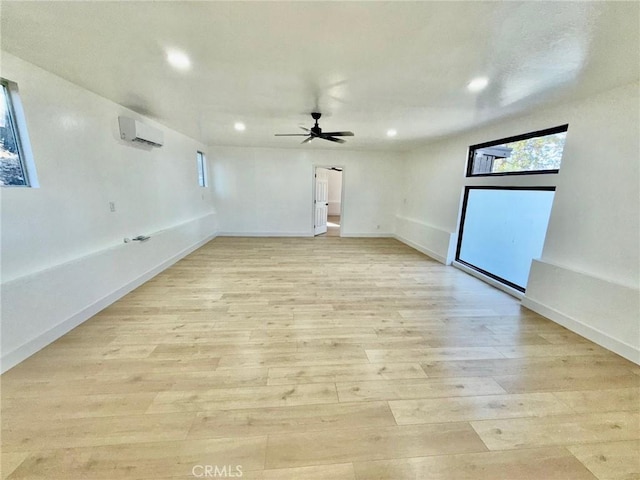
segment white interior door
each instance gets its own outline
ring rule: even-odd
[[[314,211],[314,235],[322,234],[327,232],[328,200],[328,170],[323,168],[316,168],[315,173],[315,188]]]

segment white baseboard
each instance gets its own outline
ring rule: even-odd
[[[523,306],[549,319],[582,336],[592,341],[637,364],[640,364],[640,350],[631,345],[614,338],[602,331],[570,317],[554,309],[540,303],[525,296],[521,302]]]
[[[314,236],[313,232],[219,232],[217,236],[222,237],[312,237]],[[346,238],[395,238],[395,235],[391,233],[380,233],[376,232],[364,233],[349,233],[341,232],[341,237]]]
[[[26,340],[21,340],[22,343],[8,352],[3,350],[0,359],[0,369],[3,373],[59,338],[142,284],[216,237],[215,233],[198,241],[176,253],[110,293],[82,308],[74,314],[68,316],[50,328],[43,331]],[[83,260],[79,259],[73,262],[77,264]],[[45,274],[49,274],[53,270],[47,270]],[[88,258],[95,258],[94,254]],[[65,268],[64,264],[59,268]],[[56,321],[55,317],[50,319]],[[33,277],[38,277],[37,273]],[[130,245],[134,247],[139,245]]]
[[[396,215],[396,227],[395,238],[430,257],[446,265],[450,265],[454,257],[456,235],[439,227],[427,224],[419,220],[398,215]]]
[[[523,305],[610,350],[636,363],[640,363],[640,322],[637,315],[640,310],[640,292],[636,285],[619,283],[615,281],[544,260],[533,259]]]
[[[394,235],[390,233],[379,233],[375,232],[367,233],[345,233],[341,233],[341,237],[348,238],[394,238]]]
[[[429,257],[443,264],[447,264],[446,258],[429,249],[398,234],[394,234],[394,238],[403,243],[411,247]]]
[[[309,237],[313,236],[313,232],[309,231],[303,232],[219,232],[216,236],[223,237]]]

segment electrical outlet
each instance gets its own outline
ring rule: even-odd
[[[115,202],[110,201],[109,204],[109,208],[111,212],[115,212],[116,210]]]

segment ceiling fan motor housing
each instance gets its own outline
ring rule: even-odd
[[[311,115],[314,120],[315,120],[315,124],[310,130],[313,136],[314,135],[318,136],[320,135],[322,131],[318,124],[318,120],[320,119],[321,115],[321,113],[316,112],[312,112]]]
[[[312,128],[308,129],[300,125],[300,128],[309,134],[301,134],[297,133],[293,134],[274,134],[277,136],[303,136],[307,137],[301,144],[305,144],[311,141],[315,138],[318,138],[338,143],[345,143],[345,140],[335,137],[354,136],[353,132],[347,131],[328,132],[324,133],[317,123],[321,116],[321,113],[317,112],[312,112],[311,115],[315,122],[314,126]]]

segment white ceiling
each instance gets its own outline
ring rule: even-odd
[[[273,133],[298,133],[298,125],[312,126],[310,112],[317,109],[324,113],[319,125],[325,130],[352,130],[356,136],[343,146],[317,140],[301,148],[404,149],[551,102],[557,103],[587,96],[639,79],[639,2],[153,2],[48,2],[2,1],[2,48],[73,82],[208,144],[298,147],[301,137],[274,137]],[[190,56],[193,67],[187,71],[177,71],[166,63],[166,50],[174,48]],[[480,93],[467,92],[466,84],[476,76],[488,76],[490,85]],[[233,122],[242,121],[248,126],[244,133],[233,131]],[[385,137],[391,127],[399,131],[395,139]]]

